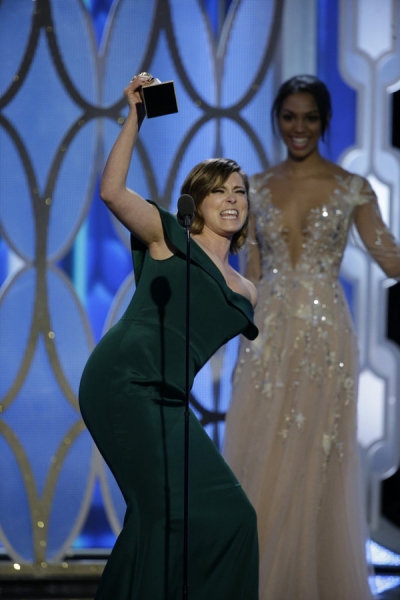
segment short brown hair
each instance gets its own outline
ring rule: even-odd
[[[225,183],[232,173],[237,172],[243,180],[247,198],[248,208],[250,208],[249,203],[249,184],[247,175],[234,160],[222,158],[214,158],[205,160],[197,164],[188,174],[181,188],[181,194],[189,194],[193,198],[195,205],[195,214],[193,223],[191,227],[191,232],[196,235],[203,230],[204,224],[204,220],[201,213],[201,206],[203,201],[214,189],[219,187]],[[233,235],[230,246],[230,252],[234,255],[244,244],[247,236],[249,213],[242,228]]]

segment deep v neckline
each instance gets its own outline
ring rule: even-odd
[[[280,227],[278,231],[287,256],[287,262],[290,267],[292,272],[295,272],[303,256],[306,245],[307,235],[310,231],[310,221],[311,217],[320,213],[323,215],[324,208],[328,217],[328,210],[334,203],[335,197],[340,193],[344,193],[346,185],[343,177],[338,174],[334,174],[335,185],[324,203],[310,208],[305,214],[305,226],[299,231],[301,244],[301,249],[296,258],[294,263],[290,251],[289,242],[285,234],[290,234],[290,229],[284,224],[284,211],[273,202],[273,194],[268,182],[273,175],[272,173],[267,175],[265,183],[263,187],[263,193],[267,199],[268,205],[273,213],[279,216],[279,223]]]

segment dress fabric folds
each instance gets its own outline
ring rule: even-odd
[[[261,279],[258,287],[259,297],[254,320],[261,333],[253,342],[242,340],[233,380],[233,396],[226,423],[224,455],[257,512],[260,556],[260,599],[265,600],[368,600],[372,598],[366,556],[366,532],[364,498],[361,487],[357,437],[357,411],[358,347],[346,300],[339,279],[339,270],[356,208],[362,206],[365,214],[358,232],[371,254],[384,268],[392,259],[399,261],[399,249],[381,219],[375,195],[366,180],[356,175],[336,176],[334,188],[326,202],[311,210],[303,230],[302,252],[295,265],[291,262],[281,211],[274,206],[269,184],[269,173],[254,177],[252,184],[252,208],[256,221],[256,234],[261,256]]]
[[[132,237],[132,250],[137,288],[122,319],[107,332],[90,356],[83,373],[80,388],[80,405],[83,417],[96,444],[115,477],[127,504],[124,524],[104,571],[95,600],[175,600],[182,597],[183,569],[183,495],[184,451],[186,238],[174,215],[159,208],[166,235],[177,251],[167,260],[153,260],[144,246]],[[255,512],[233,474],[192,412],[190,418],[189,527],[188,581],[191,600],[208,598],[254,600],[258,599],[258,550]],[[230,290],[216,266],[192,239],[191,244],[191,322],[190,381],[215,351],[233,336],[242,333],[253,339],[257,334],[251,305],[246,299]]]

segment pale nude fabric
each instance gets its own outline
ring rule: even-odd
[[[253,178],[252,205],[256,220],[256,237],[261,249],[262,273],[255,319],[261,333],[253,343],[243,340],[234,377],[232,402],[227,416],[224,456],[243,486],[258,514],[260,555],[260,600],[367,600],[371,598],[365,554],[366,527],[359,475],[359,463],[356,436],[356,410],[358,359],[357,344],[345,298],[338,280],[339,269],[356,206],[362,206],[365,213],[359,220],[359,233],[370,251],[385,269],[400,266],[400,251],[380,217],[375,196],[367,181],[357,176],[337,177],[332,193],[326,203],[310,211],[304,234],[303,251],[295,267],[291,265],[280,212],[273,204],[266,175]]]

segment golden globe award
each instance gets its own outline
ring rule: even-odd
[[[178,112],[178,108],[174,84],[173,81],[162,82],[155,77],[154,80],[149,84],[144,85],[141,89],[141,93],[147,118],[152,118],[175,113]],[[139,76],[150,76],[150,73],[140,73]]]

